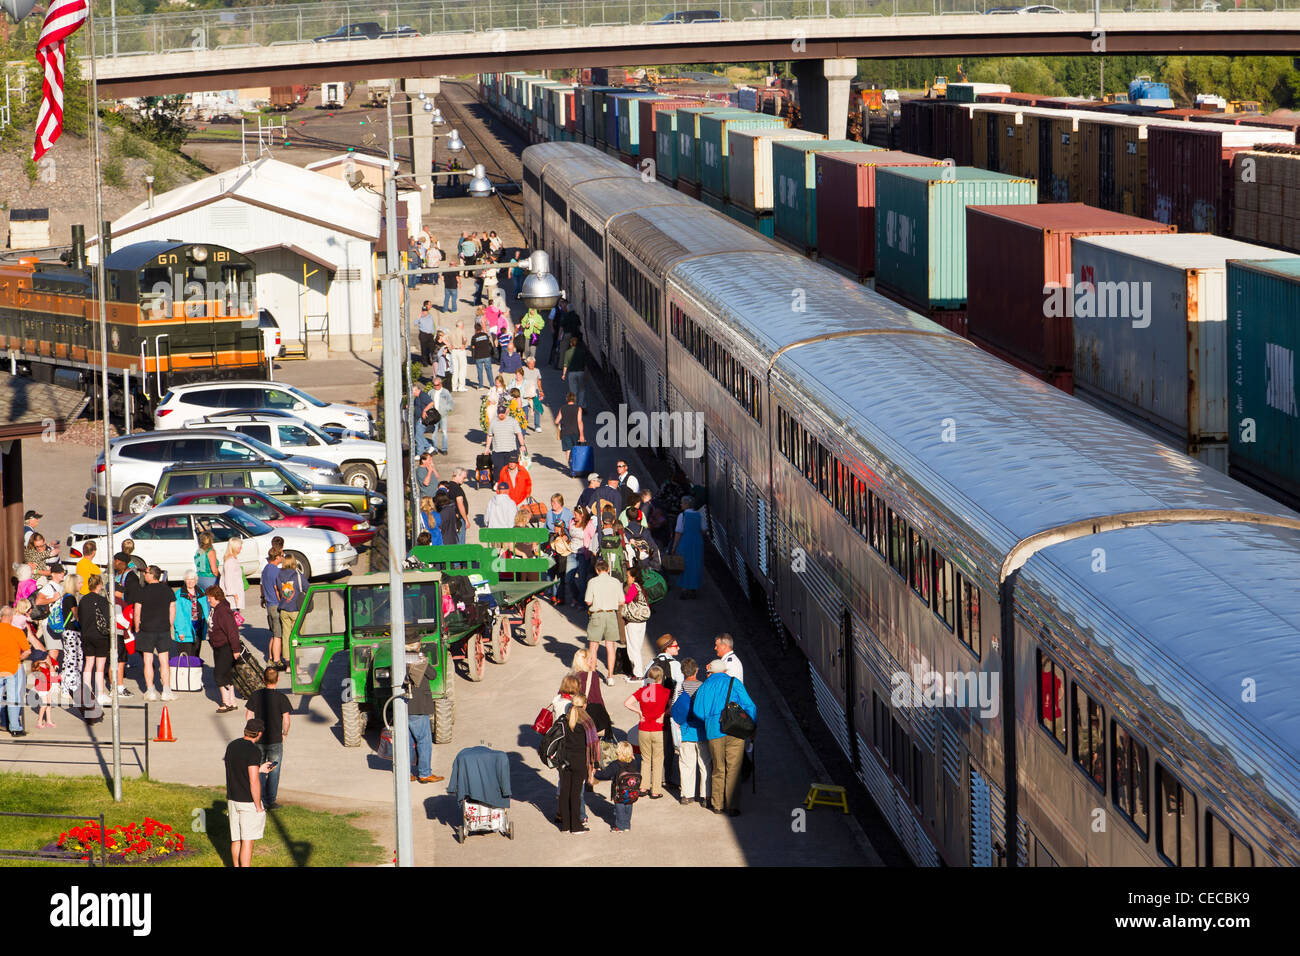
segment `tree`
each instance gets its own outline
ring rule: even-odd
[[[191,127],[185,122],[183,96],[178,94],[166,96],[144,97],[141,105],[140,118],[134,125],[134,131],[150,141],[168,150],[177,151],[183,144],[191,131]]]

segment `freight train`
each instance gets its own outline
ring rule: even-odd
[[[122,410],[122,394],[130,394],[133,416],[150,421],[155,403],[174,385],[220,378],[265,378],[265,354],[256,305],[254,264],[247,256],[223,247],[193,242],[153,241],[131,244],[107,253],[105,268],[110,390],[116,410]],[[101,348],[95,266],[87,265],[83,246],[76,232],[67,263],[25,258],[0,264],[0,343],[14,368],[41,380],[92,390],[100,386]]]
[[[703,423],[703,448],[666,449],[707,493],[710,538],[746,594],[762,601],[807,656],[816,707],[911,858],[920,864],[1249,866],[1300,865],[1300,657],[1300,515],[991,356],[956,334],[578,143],[548,143],[523,152],[526,231],[548,252],[608,373],[631,404]]]

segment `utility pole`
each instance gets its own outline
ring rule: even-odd
[[[403,571],[407,552],[406,545],[405,508],[401,506],[400,497],[404,492],[402,447],[402,402],[405,385],[402,379],[403,364],[398,354],[401,341],[398,296],[404,295],[402,279],[390,277],[384,280],[382,295],[382,342],[386,457],[389,463],[389,495],[387,518],[390,601],[391,673],[393,700],[393,767],[395,792],[396,862],[399,867],[414,866],[410,790],[410,737],[407,700],[403,693],[407,672],[405,652],[405,619]],[[386,107],[389,143],[389,165],[384,185],[388,272],[400,271],[397,231],[398,216],[396,171],[391,104],[391,97]]]

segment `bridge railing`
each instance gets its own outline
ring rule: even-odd
[[[1024,6],[1024,0],[689,0],[673,3],[648,0],[432,0],[357,0],[353,2],[318,2],[189,11],[116,18],[101,15],[95,20],[97,50],[105,57],[256,47],[309,42],[357,24],[376,23],[387,32],[406,27],[422,36],[550,28],[652,24],[681,11],[717,10],[723,20],[801,20],[930,15],[982,14]],[[1236,6],[1235,0],[1102,0],[1102,12],[1211,12],[1215,9],[1264,11],[1300,8],[1300,0],[1248,0]],[[1063,12],[1088,13],[1094,10],[1093,0],[1053,0],[1051,6]],[[332,42],[364,43],[373,41],[356,39]]]

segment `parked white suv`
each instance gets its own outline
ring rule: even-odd
[[[213,415],[186,424],[186,429],[228,429],[250,437],[287,454],[309,456],[331,462],[339,468],[344,483],[374,491],[380,479],[386,478],[386,449],[383,443],[368,439],[342,438],[329,434],[310,423],[278,412],[238,411]]]
[[[287,411],[306,421],[321,427],[339,427],[360,432],[367,438],[373,437],[373,421],[370,413],[360,407],[323,401],[294,386],[282,382],[247,380],[229,380],[175,386],[164,396],[155,413],[155,427],[160,430],[183,428],[188,422],[210,415],[237,410],[262,409],[275,409]]]
[[[92,483],[86,498],[99,507],[103,506],[106,494],[112,494],[115,510],[121,513],[140,514],[152,507],[156,487],[163,470],[171,465],[184,462],[221,463],[236,461],[275,461],[306,481],[321,484],[340,483],[341,476],[336,465],[323,459],[286,454],[244,435],[222,429],[142,432],[112,439],[110,443],[112,458],[112,489],[106,489],[104,456],[101,452],[92,471]]]

